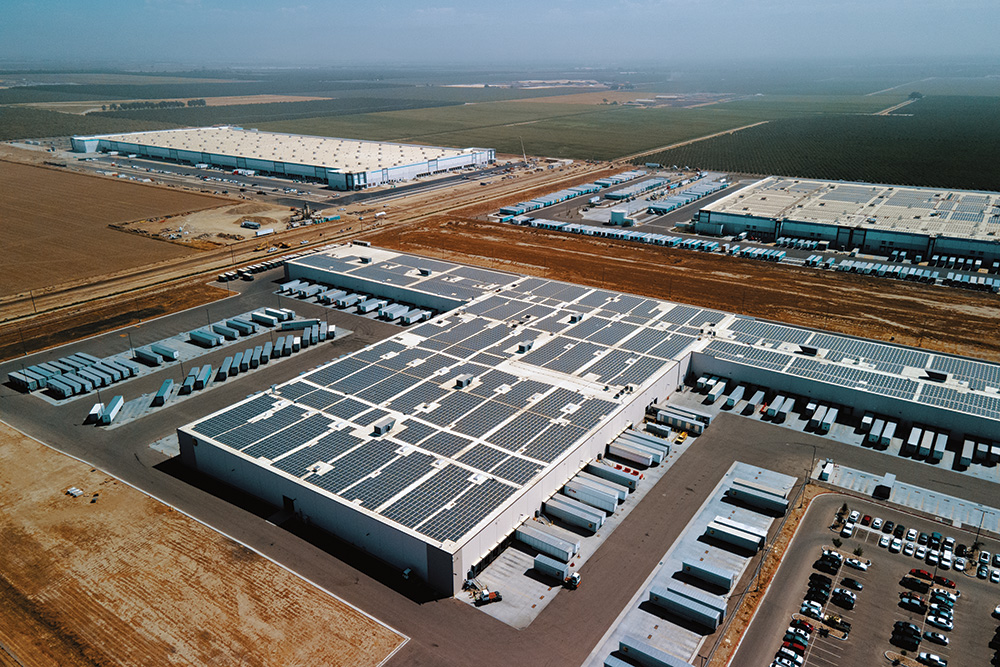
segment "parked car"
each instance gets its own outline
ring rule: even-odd
[[[933,580],[933,576],[929,571],[922,569],[914,568],[909,571],[909,575],[923,579],[929,580]]]
[[[885,522],[882,527],[881,530],[882,533],[888,534],[892,533],[892,532],[895,527],[895,523],[891,520]]]
[[[812,633],[815,629],[813,625],[807,622],[800,619],[793,619],[791,622],[791,626],[799,628],[804,630],[808,632],[808,633]]]
[[[980,579],[987,579],[989,575],[989,569],[986,565],[980,564],[977,569],[977,577]]]
[[[940,575],[936,575],[933,580],[938,585],[953,589],[956,588],[956,584],[954,581]]]
[[[871,526],[873,530],[880,530],[883,524],[883,519],[876,517],[872,521]]]
[[[894,537],[898,538],[902,538],[906,531],[907,530],[904,525],[900,524],[895,527],[893,533]]]
[[[925,639],[934,643],[945,646],[949,645],[949,641],[948,637],[939,632],[931,631],[926,631],[923,635]]]
[[[907,542],[904,546],[903,551],[904,555],[909,556],[913,556],[915,552],[915,546],[914,542]]]
[[[989,565],[991,558],[991,553],[984,550],[980,552],[979,561],[980,564]]]
[[[832,585],[832,580],[830,577],[823,575],[819,573],[811,573],[809,579],[810,583],[816,582],[821,583],[828,585]]]
[[[922,599],[916,596],[908,596],[904,594],[900,599],[900,606],[904,608],[918,613],[922,613],[926,612],[926,606]]]
[[[908,529],[906,536],[906,540],[911,542],[916,541],[918,533],[917,529]]]
[[[1000,583],[1000,570],[992,569],[990,575],[990,581],[993,583]]]
[[[951,631],[953,628],[953,624],[950,619],[940,616],[933,615],[935,616],[928,616],[926,620],[927,623],[942,630]]]
[[[927,550],[926,546],[922,545],[918,545],[916,549],[914,554],[915,558],[920,560],[924,560],[927,554]]]
[[[865,515],[861,520],[861,525],[864,526],[868,526],[872,523],[872,519],[871,515]]]
[[[860,571],[867,571],[870,565],[870,561],[862,561],[857,558],[849,558],[844,562],[847,566]]]
[[[929,541],[929,535],[924,532],[920,532],[917,540],[918,544],[922,545],[926,545]]]
[[[965,558],[961,557],[957,557],[954,562],[953,569],[960,572],[965,572],[967,565]]]
[[[856,523],[860,518],[860,512],[856,510],[850,512],[848,520],[849,523]]]
[[[890,545],[891,537],[890,535],[883,535],[880,539],[878,545],[879,547],[886,548]]]
[[[920,629],[914,624],[909,622],[903,621],[896,621],[894,625],[894,631],[906,632],[919,635]]]
[[[841,582],[842,585],[857,591],[863,590],[863,584],[857,580],[853,578],[849,577],[844,577]]]
[[[898,538],[894,538],[887,550],[891,553],[900,553],[902,549],[902,541]]]
[[[920,662],[931,667],[947,667],[947,661],[939,656],[935,654],[925,652],[921,652],[918,657],[918,662]]]
[[[856,525],[856,524],[852,522],[847,522],[843,527],[840,532],[840,536],[843,538],[851,538],[853,535]]]

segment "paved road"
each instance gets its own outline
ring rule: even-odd
[[[518,662],[533,665],[572,665],[584,660],[735,459],[800,477],[815,458],[830,456],[851,467],[878,473],[891,469],[904,481],[918,481],[925,487],[950,492],[962,487],[964,496],[983,503],[995,495],[995,485],[948,471],[725,413],[672,468],[581,570],[586,583],[580,590],[562,592],[530,627],[519,632],[453,599],[434,600],[419,591],[403,590],[397,573],[327,537],[301,526],[277,527],[264,520],[274,510],[205,477],[185,471],[147,446],[178,426],[220,408],[257,389],[292,377],[295,373],[388,335],[396,327],[337,313],[350,321],[335,322],[356,333],[336,344],[311,348],[287,361],[208,392],[200,401],[185,401],[112,431],[78,425],[77,415],[0,386],[0,411],[8,423],[119,477],[261,551],[412,637],[393,663],[421,665],[507,665]],[[127,388],[126,393],[148,391],[161,381],[153,376],[145,384]],[[274,298],[266,291],[252,291],[256,298]]]

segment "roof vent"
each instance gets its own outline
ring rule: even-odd
[[[393,427],[395,423],[395,418],[388,416],[372,424],[375,436],[380,436],[389,432]]]
[[[472,374],[461,374],[455,378],[455,388],[464,388],[470,385],[474,377]]]
[[[819,350],[817,347],[804,345],[800,345],[800,353],[805,355],[812,356],[818,356]]]
[[[424,276],[430,276],[432,273],[431,269],[425,268],[418,268],[419,275]]]
[[[927,379],[933,381],[943,383],[947,382],[950,378],[949,373],[935,370],[931,369],[926,370]]]
[[[527,352],[531,350],[534,344],[534,340],[528,340],[526,341],[521,341],[518,345],[518,352],[523,353]]]
[[[569,322],[572,323],[577,323],[581,321],[584,315],[577,313],[570,315],[570,319]]]

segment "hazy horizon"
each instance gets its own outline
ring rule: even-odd
[[[376,5],[308,2],[279,5],[253,0],[217,2],[154,0],[126,4],[104,0],[59,2],[11,0],[0,25],[0,62],[30,69],[39,66],[229,67],[444,66],[570,66],[604,68],[698,63],[731,66],[828,62],[862,62],[904,66],[915,62],[956,61],[975,66],[1000,63],[1000,40],[995,40],[995,27],[1000,21],[1000,3],[983,0],[961,0],[946,5],[928,0],[884,0],[876,5],[858,0],[830,0],[822,3],[782,2],[778,0],[719,0],[708,5],[674,0],[554,1],[540,5],[519,0],[503,3],[472,2],[426,6],[398,0]]]

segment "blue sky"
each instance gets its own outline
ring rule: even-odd
[[[721,62],[764,59],[871,58],[883,61],[917,58],[968,58],[982,61],[1000,58],[996,27],[1000,22],[1000,3],[996,0],[684,0],[581,0],[429,2],[358,0],[352,2],[163,0],[5,0],[0,25],[0,61],[167,62],[198,64],[463,64],[537,61],[601,65],[637,62],[702,59]]]

